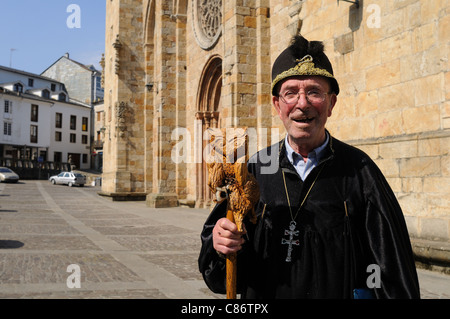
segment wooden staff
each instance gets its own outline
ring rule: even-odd
[[[227,294],[226,292],[227,299],[236,299],[237,274],[237,253],[231,253],[226,256],[226,288]],[[233,211],[228,209],[226,218],[234,223],[235,223]]]
[[[231,138],[227,139],[226,134],[226,128],[219,131],[210,144],[215,147],[213,158],[210,158],[208,165],[209,177],[209,187],[214,192],[226,186],[228,195],[227,212],[227,219],[235,223],[239,231],[244,231],[243,221],[244,217],[250,212],[250,222],[256,223],[256,218],[254,208],[255,203],[259,200],[259,189],[255,179],[247,170],[248,152],[248,138],[246,133],[246,129],[239,129]],[[226,275],[227,299],[236,299],[237,258],[235,253],[226,255]],[[220,135],[222,138],[215,138]]]

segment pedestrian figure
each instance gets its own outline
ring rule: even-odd
[[[334,76],[332,66],[324,51],[322,42],[306,40],[303,36],[296,36],[288,48],[283,51],[274,62],[272,70],[272,103],[286,130],[286,137],[279,142],[257,153],[249,160],[248,171],[254,175],[259,186],[260,196],[256,209],[257,221],[255,225],[247,221],[244,231],[238,231],[235,224],[226,219],[226,200],[216,206],[205,223],[202,235],[202,247],[199,259],[199,268],[209,288],[215,293],[225,293],[225,254],[237,253],[238,258],[237,290],[243,298],[420,298],[419,285],[407,228],[400,206],[385,178],[374,162],[363,151],[337,140],[325,128],[326,121],[332,114],[339,92],[339,85]],[[266,168],[275,163],[277,168],[274,173]],[[376,268],[375,274],[367,271]]]

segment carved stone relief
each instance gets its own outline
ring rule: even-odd
[[[119,36],[117,33],[115,41],[113,44],[113,46],[116,52],[115,57],[115,64],[114,62],[115,70],[115,74],[119,74],[120,64],[120,50],[122,47],[122,45],[119,38]]]
[[[127,121],[129,110],[128,104],[127,103],[122,101],[121,103],[117,102],[115,106],[115,110],[116,114],[117,124],[116,128],[118,133],[120,137],[124,137],[126,129],[127,129]]]

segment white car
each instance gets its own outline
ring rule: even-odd
[[[0,167],[0,181],[3,182],[17,182],[19,181],[19,177],[15,172],[10,169],[6,167]]]
[[[86,182],[86,176],[83,175],[79,173],[69,172],[61,172],[60,174],[53,176],[52,175],[49,179],[52,184],[66,184],[70,187],[74,185],[84,186]]]

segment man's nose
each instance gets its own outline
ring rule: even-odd
[[[295,107],[302,109],[309,107],[309,101],[307,100],[306,93],[304,92],[299,92],[298,95],[298,101]]]

